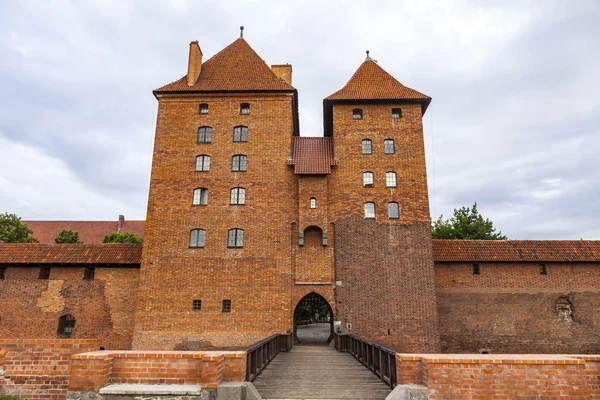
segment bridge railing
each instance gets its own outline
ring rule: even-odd
[[[393,389],[397,385],[396,376],[396,366],[395,351],[377,343],[349,334],[339,334],[335,333],[335,347],[338,352],[348,352],[366,367],[368,368],[385,383]]]
[[[258,342],[251,346],[246,350],[247,354],[246,367],[246,381],[253,382],[256,378],[280,351],[290,351],[292,344],[291,334],[277,334]]]

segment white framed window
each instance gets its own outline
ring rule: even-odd
[[[247,159],[246,155],[240,155],[234,155],[232,158],[232,171],[239,172],[245,172],[247,167]]]
[[[191,248],[203,248],[205,245],[205,231],[202,229],[194,229],[190,231],[190,235],[189,246]]]
[[[244,205],[245,203],[245,192],[246,192],[245,188],[239,187],[237,187],[230,190],[230,204],[233,205]]]
[[[392,111],[392,118],[394,119],[398,119],[402,118],[402,110],[399,108],[393,108]]]
[[[243,230],[238,228],[233,228],[235,229],[230,229],[228,233],[228,247],[231,248],[242,248],[244,243],[244,232]]]
[[[396,187],[397,185],[396,177],[396,173],[394,172],[387,172],[386,175],[386,186],[392,188]]]
[[[240,106],[240,114],[245,115],[251,114],[250,113],[250,104],[248,103],[241,103]]]
[[[371,140],[367,139],[363,139],[365,140],[362,140],[362,154],[372,154],[372,144]]]
[[[399,207],[398,203],[394,202],[389,202],[388,205],[388,218],[391,219],[398,219],[399,217]]]
[[[394,154],[395,151],[394,146],[394,140],[392,139],[387,139],[385,140],[384,141],[384,153],[387,154]]]
[[[210,169],[210,156],[206,155],[200,155],[196,157],[196,167],[195,171],[209,171]]]
[[[195,188],[193,194],[193,205],[207,205],[208,203],[208,189],[204,188]]]
[[[373,187],[374,182],[373,177],[373,173],[371,172],[364,172],[363,175],[363,186],[366,187]]]
[[[212,127],[211,127],[203,126],[205,127],[201,127],[198,129],[198,133],[197,142],[200,143],[210,143],[212,140]]]
[[[353,117],[353,119],[355,119],[359,120],[363,118],[363,113],[362,109],[358,108],[354,109],[353,109],[352,113]]]
[[[199,114],[208,114],[208,105],[209,104],[203,103],[199,105]]]
[[[310,208],[312,209],[316,209],[317,205],[316,207],[316,198],[312,197],[310,200]]]
[[[234,128],[234,137],[233,141],[236,142],[247,142],[248,140],[248,127],[246,126],[238,126]]]
[[[364,211],[365,215],[364,218],[375,218],[375,207],[374,203],[370,202],[366,202],[368,203],[364,203]]]

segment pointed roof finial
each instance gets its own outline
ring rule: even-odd
[[[243,34],[244,26],[240,26],[240,38],[243,38]]]
[[[372,60],[370,56],[369,55],[370,51],[368,50],[367,49],[366,54],[367,54],[366,59],[365,61]]]

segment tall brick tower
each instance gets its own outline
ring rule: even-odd
[[[198,42],[191,42],[187,76],[154,91],[158,104],[158,111],[138,303],[133,344],[133,349],[164,349],[246,345],[275,333],[285,332],[292,326],[290,228],[296,219],[295,201],[297,194],[294,173],[287,164],[293,136],[298,134],[297,92],[291,85],[291,65],[277,65],[270,68],[241,37],[204,63]]]
[[[406,352],[440,352],[434,272],[422,121],[422,117],[432,99],[401,84],[368,56],[345,86],[324,100],[324,136],[333,138],[333,151],[337,164],[329,176],[328,195],[330,219],[335,225],[335,260],[337,317],[350,332]]]

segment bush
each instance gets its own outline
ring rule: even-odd
[[[117,233],[113,232],[105,236],[102,243],[129,243],[142,244],[144,239],[133,233]]]
[[[56,244],[79,244],[83,243],[83,242],[79,240],[78,233],[78,232],[70,230],[62,229],[54,240]]]

